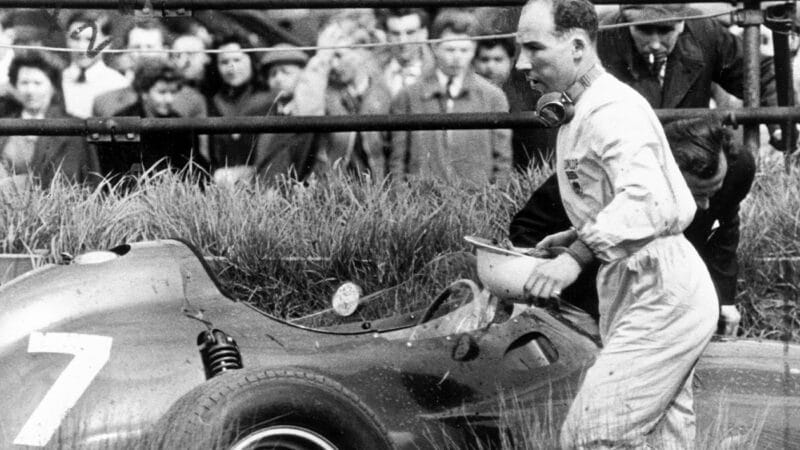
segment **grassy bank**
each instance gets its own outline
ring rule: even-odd
[[[231,292],[281,316],[298,316],[325,305],[336,286],[345,279],[359,283],[367,293],[391,287],[380,298],[381,308],[400,310],[426,303],[440,288],[469,273],[463,259],[464,235],[503,238],[512,214],[524,203],[535,185],[544,178],[539,172],[517,177],[503,188],[493,186],[474,191],[428,182],[396,187],[350,183],[340,179],[315,182],[307,186],[284,184],[274,189],[258,186],[238,190],[186,183],[170,173],[147,174],[132,192],[124,194],[109,186],[96,190],[59,185],[48,191],[3,195],[0,216],[0,252],[22,252],[43,247],[54,261],[63,253],[71,254],[146,239],[181,237],[198,246],[205,254],[223,256],[231,263],[222,272],[223,282]],[[747,335],[780,339],[783,332],[792,328],[795,340],[800,340],[800,321],[796,304],[786,309],[783,299],[794,295],[800,274],[781,272],[779,265],[763,258],[800,256],[800,186],[796,176],[774,171],[759,177],[750,198],[742,208],[741,301],[745,309],[744,330]]]

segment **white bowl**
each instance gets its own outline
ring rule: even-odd
[[[548,260],[526,255],[510,249],[506,249],[496,246],[490,240],[466,235],[464,239],[475,246],[478,276],[484,287],[497,297],[508,300],[523,299],[527,296],[524,289],[526,281],[535,267]]]

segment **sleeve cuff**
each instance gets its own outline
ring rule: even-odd
[[[594,260],[594,255],[591,250],[584,242],[577,238],[572,244],[570,244],[565,253],[574,258],[581,268],[583,268]]]

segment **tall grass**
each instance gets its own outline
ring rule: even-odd
[[[221,273],[223,284],[233,293],[277,315],[296,317],[324,306],[337,285],[344,280],[356,281],[368,293],[391,287],[379,299],[384,308],[402,310],[428,302],[438,290],[469,272],[459,255],[468,248],[462,239],[466,234],[503,239],[511,218],[546,174],[538,172],[515,176],[505,185],[471,189],[429,181],[394,185],[354,182],[342,177],[314,180],[304,185],[286,182],[269,187],[260,185],[230,188],[184,181],[188,176],[166,172],[145,173],[131,190],[107,182],[95,190],[56,182],[50,189],[0,195],[0,251],[17,253],[46,248],[53,262],[63,253],[71,254],[146,239],[181,237],[199,247],[206,254],[224,257],[229,263]],[[787,332],[800,340],[800,321],[797,304],[785,306],[784,299],[794,299],[799,277],[762,258],[800,256],[800,185],[796,175],[775,170],[760,176],[742,210],[742,223],[740,300],[745,312],[743,324],[745,335],[780,339]]]

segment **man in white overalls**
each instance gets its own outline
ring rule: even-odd
[[[538,246],[565,246],[570,250],[534,270],[525,286],[533,297],[555,297],[577,278],[583,266],[596,257],[602,263],[597,277],[602,348],[594,364],[588,369],[560,434],[564,448],[653,447],[660,448],[693,448],[695,425],[691,388],[693,368],[715,329],[718,314],[715,290],[705,265],[681,232],[693,218],[696,204],[673,158],[661,126],[649,104],[639,94],[603,70],[596,52],[597,17],[593,5],[586,0],[531,0],[522,11],[517,39],[522,49],[516,67],[525,73],[533,88],[546,93],[561,93],[573,116],[558,132],[556,169],[561,196],[573,229],[546,237]]]

